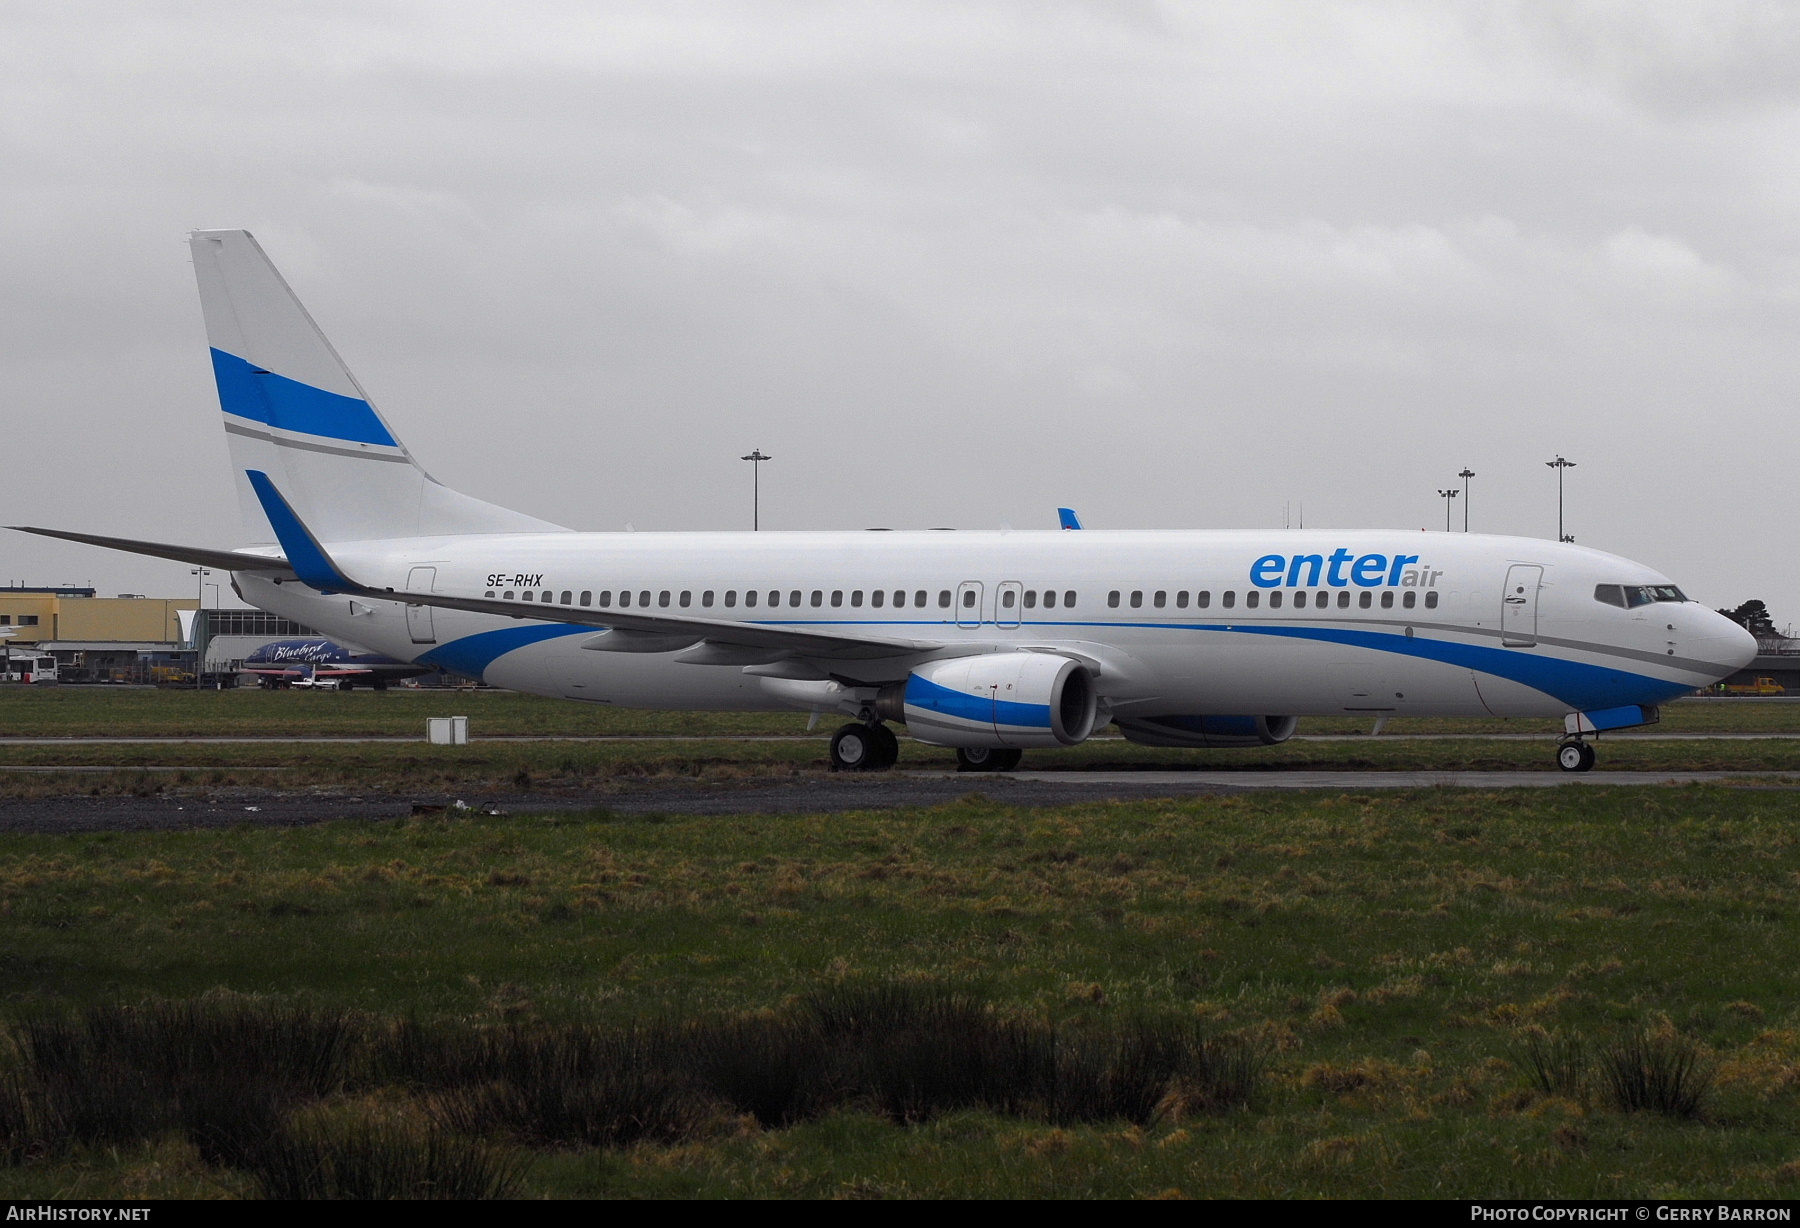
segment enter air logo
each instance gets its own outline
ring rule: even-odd
[[[1310,554],[1289,556],[1271,553],[1258,558],[1249,569],[1250,582],[1259,588],[1294,587],[1387,587],[1432,588],[1444,572],[1420,565],[1420,556],[1372,553],[1358,556],[1341,547],[1329,555]]]

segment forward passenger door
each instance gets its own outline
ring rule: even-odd
[[[1501,625],[1503,646],[1527,647],[1536,645],[1538,596],[1543,568],[1537,565],[1514,565],[1509,568],[1502,596]]]

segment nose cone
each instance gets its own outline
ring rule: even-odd
[[[1723,678],[1750,665],[1758,654],[1758,642],[1747,630],[1724,616],[1708,611],[1710,620],[1707,629],[1710,633],[1707,658],[1718,663],[1723,672],[1719,676]]]

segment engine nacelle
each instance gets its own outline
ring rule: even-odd
[[[1274,745],[1284,742],[1294,734],[1298,718],[1291,716],[1244,716],[1189,715],[1114,719],[1128,741],[1150,746],[1194,748],[1224,748]]]
[[[1097,697],[1092,675],[1077,661],[1049,653],[1011,652],[954,658],[926,663],[911,672],[904,685],[902,718],[912,738],[932,745],[973,748],[1041,748],[1074,745],[1090,737],[1096,723]]]

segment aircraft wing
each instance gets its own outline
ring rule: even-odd
[[[287,572],[292,570],[287,560],[281,557],[117,538],[30,526],[6,526],[14,530],[139,554],[229,571],[268,571]]]

